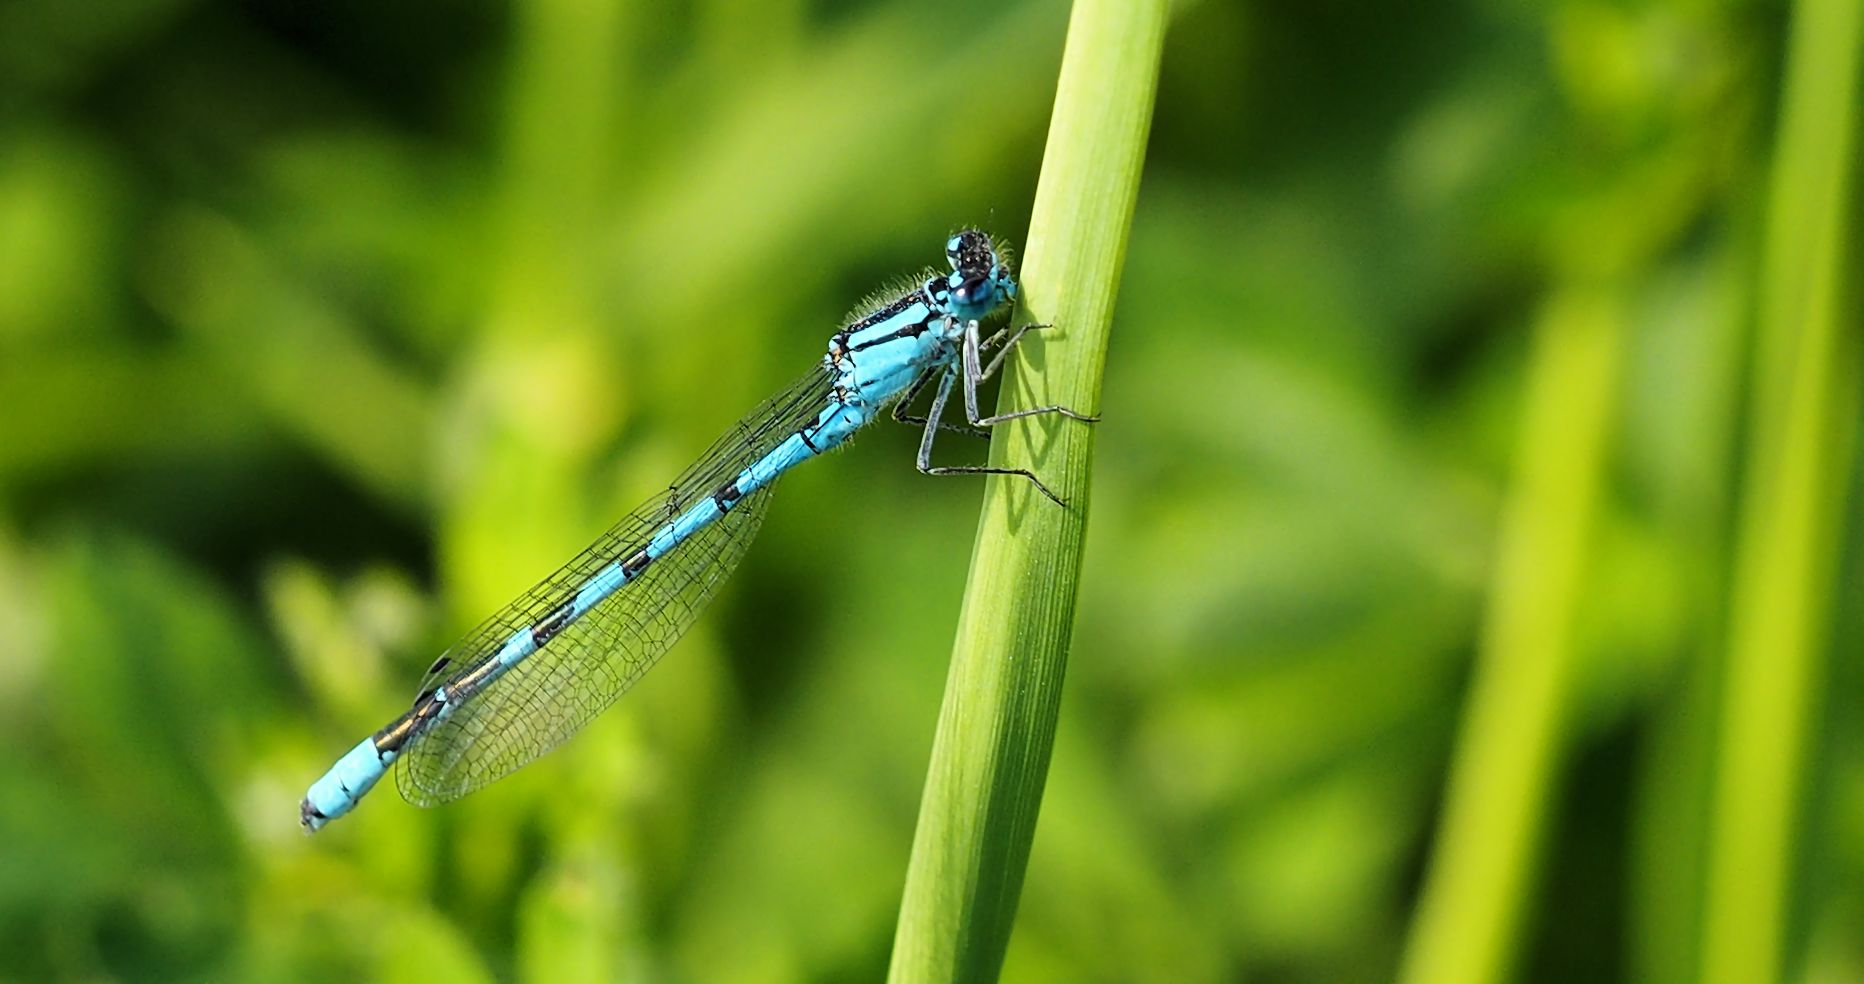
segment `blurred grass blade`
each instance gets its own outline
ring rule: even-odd
[[[421,458],[409,454],[433,428],[435,408],[426,385],[371,342],[363,328],[300,281],[266,249],[265,242],[217,212],[191,207],[177,210],[158,230],[161,253],[144,278],[150,301],[220,373],[218,380],[221,412],[232,416],[257,410],[367,488],[413,514],[427,507],[427,479]],[[330,399],[331,387],[342,386],[343,399]]]
[[[1828,625],[1853,427],[1859,410],[1856,337],[1847,279],[1856,273],[1848,249],[1851,221],[1864,8],[1854,0],[1805,0],[1795,6],[1763,261],[1742,507],[1738,525],[1718,759],[1713,791],[1701,977],[1712,984],[1761,984],[1782,979],[1793,932],[1788,923],[1807,782],[1808,747],[1817,731]]]
[[[1088,495],[1093,429],[1050,415],[996,429],[990,463],[1033,470],[1072,505],[1056,509],[1021,479],[989,481],[902,903],[889,976],[896,981],[994,980],[1002,965],[1021,888],[1052,745],[1075,606]],[[1055,404],[1096,411],[1111,313],[1144,157],[1168,5],[1162,0],[1082,0],[1072,14],[1022,274],[1029,320],[1057,326],[1023,345],[1002,390],[1005,408]]]
[[[1560,764],[1565,710],[1577,661],[1574,629],[1613,412],[1625,317],[1620,300],[1607,290],[1576,289],[1554,300],[1539,326],[1531,363],[1515,485],[1507,504],[1482,645],[1454,762],[1432,865],[1409,941],[1401,979],[1412,984],[1476,984],[1508,978],[1531,880],[1551,783]]]

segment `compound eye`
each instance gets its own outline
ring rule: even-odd
[[[962,258],[973,257],[988,250],[988,239],[978,230],[966,230],[952,236],[948,241],[946,250],[948,258],[956,268]]]

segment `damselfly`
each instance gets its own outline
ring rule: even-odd
[[[951,274],[927,273],[900,294],[881,297],[830,338],[825,356],[808,374],[747,415],[660,495],[633,511],[569,563],[480,625],[430,667],[409,710],[351,750],[310,787],[300,806],[300,822],[309,832],[348,812],[397,761],[397,784],[406,800],[426,807],[455,799],[518,769],[558,745],[630,688],[687,629],[741,558],[762,521],[773,483],[788,469],[837,447],[888,407],[897,420],[923,425],[916,466],[924,474],[1006,474],[1020,476],[1059,506],[1063,501],[1027,470],[976,466],[934,467],[930,453],[941,419],[955,384],[971,429],[1038,414],[1057,414],[1087,422],[1096,419],[1057,405],[980,416],[977,391],[1033,325],[1004,329],[982,339],[979,323],[1011,305],[1018,289],[1003,251],[982,232],[967,229],[945,244]],[[904,412],[927,385],[934,387],[929,410],[922,418]]]

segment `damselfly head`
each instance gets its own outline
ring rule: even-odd
[[[947,242],[947,257],[954,271],[948,278],[952,311],[960,317],[971,319],[983,318],[1015,295],[1014,282],[1001,262],[989,237],[981,231],[970,229],[953,235]]]

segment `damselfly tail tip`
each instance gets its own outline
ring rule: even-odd
[[[312,834],[318,831],[330,818],[313,806],[308,797],[301,802],[300,809],[300,823],[303,830],[306,835]]]

